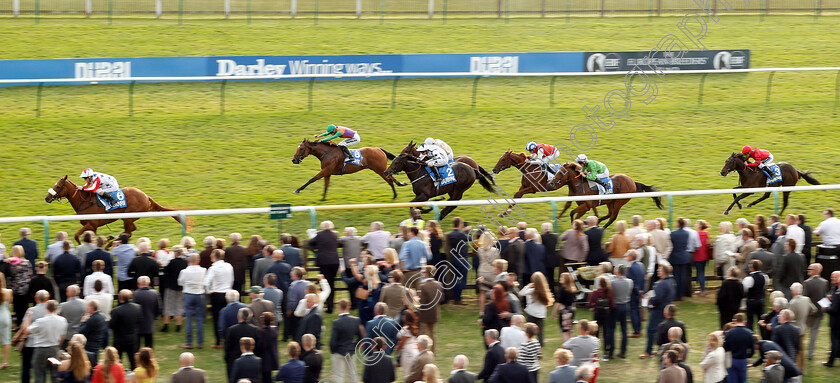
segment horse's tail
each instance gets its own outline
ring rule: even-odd
[[[475,174],[476,178],[485,190],[492,193],[499,194],[495,189],[493,179],[484,169],[480,169],[484,171],[483,172],[477,169],[472,168]]]
[[[487,171],[487,170],[480,166],[478,166],[478,173],[489,179],[491,183],[495,186],[496,185],[495,180],[493,174]]]
[[[150,205],[150,211],[176,211],[179,209],[173,209],[164,207],[159,204],[152,198],[148,197]],[[172,216],[176,221],[186,226],[186,231],[188,232],[192,229],[193,224],[192,220],[188,217],[184,217],[187,222],[183,223],[180,216]]]
[[[636,192],[652,192],[656,191],[654,187],[651,185],[646,185],[640,182],[635,182],[636,186]],[[650,197],[655,201],[657,208],[662,209],[664,209],[664,207],[661,200],[661,197]]]
[[[797,171],[799,177],[803,179],[812,185],[821,185],[821,183],[809,174],[811,173],[809,172]]]
[[[388,160],[392,160],[396,158],[397,157],[393,154],[389,152],[382,148],[379,148],[386,156]]]

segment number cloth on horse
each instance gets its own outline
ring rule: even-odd
[[[439,172],[440,176],[440,180],[435,179],[435,175],[431,166],[426,166],[425,168],[430,177],[437,182],[439,182],[438,186],[443,186],[448,185],[457,181],[454,173],[450,165],[452,163],[448,163],[444,165],[437,167],[437,171]]]

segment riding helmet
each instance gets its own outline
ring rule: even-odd
[[[745,154],[747,154],[753,151],[753,150],[754,149],[749,146],[744,146],[742,149],[742,153]]]
[[[92,169],[88,168],[85,168],[81,173],[79,177],[81,178],[85,178],[93,176],[94,173]]]
[[[576,158],[576,162],[581,163],[581,164],[587,162],[588,160],[587,156],[584,154],[579,154]]]
[[[531,151],[535,150],[537,146],[537,144],[533,141],[526,143],[526,150]]]

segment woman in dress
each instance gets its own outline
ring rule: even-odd
[[[28,307],[28,293],[30,282],[33,276],[33,269],[31,264],[24,256],[25,252],[23,246],[17,245],[12,247],[11,256],[3,262],[9,262],[11,266],[11,287],[13,294],[13,305],[16,316],[16,326],[19,328],[23,320],[24,314]]]
[[[527,315],[527,321],[535,324],[538,328],[538,338],[541,345],[543,341],[543,331],[544,321],[548,307],[552,306],[554,302],[554,297],[549,288],[546,278],[540,271],[531,274],[531,282],[522,289],[520,291],[519,295],[526,298],[526,306],[524,310]]]
[[[559,279],[558,294],[554,308],[554,317],[559,319],[560,329],[562,333],[564,342],[572,338],[574,317],[575,317],[575,304],[578,291],[574,281],[573,277],[570,273],[566,272],[561,274]]]
[[[66,350],[70,358],[65,358],[57,368],[59,381],[66,383],[86,383],[90,373],[91,367],[90,362],[82,344],[75,341],[70,341]]]
[[[575,220],[571,229],[566,230],[559,239],[565,242],[562,248],[562,254],[567,263],[585,262],[587,254],[589,250],[588,240],[584,231],[584,223],[580,220]]]
[[[477,255],[479,260],[477,271],[477,279],[486,282],[492,282],[496,277],[497,273],[494,272],[494,267],[492,263],[494,260],[499,259],[500,254],[498,248],[494,245],[492,236],[488,230],[482,230],[480,235],[475,242]],[[479,315],[481,316],[486,303],[488,294],[491,289],[492,285],[487,283],[478,283]]]
[[[12,302],[13,296],[11,289],[6,288],[6,275],[0,272],[0,344],[3,348],[3,361],[0,365],[0,369],[5,369],[10,365],[8,364],[11,348],[11,331],[12,323],[11,314],[9,308],[9,303]]]
[[[91,381],[91,383],[125,383],[125,373],[119,359],[117,351],[114,347],[106,347],[103,353],[103,361],[95,367]]]
[[[394,349],[398,356],[400,366],[402,370],[404,379],[410,375],[411,366],[419,353],[417,346],[416,339],[419,333],[418,318],[416,314],[412,310],[408,309],[403,311],[402,316],[403,325],[398,334],[399,338],[399,342]]]
[[[704,296],[706,293],[706,287],[705,270],[706,264],[709,258],[708,243],[709,234],[707,230],[709,227],[708,223],[704,220],[698,220],[695,225],[700,241],[700,247],[696,249],[693,255],[694,264],[696,269],[696,276],[700,289],[699,295]]]
[[[134,370],[136,382],[139,383],[155,383],[159,374],[159,368],[154,356],[152,349],[148,347],[143,347],[135,354],[135,358],[137,366]]]

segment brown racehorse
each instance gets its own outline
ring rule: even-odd
[[[136,212],[173,211],[178,210],[163,207],[146,194],[137,188],[129,187],[121,189],[125,195],[127,207],[106,212],[104,208],[93,193],[77,190],[77,186],[65,176],[53,186],[52,191],[56,194],[48,193],[44,199],[47,203],[66,198],[77,214],[131,213]],[[98,227],[117,221],[117,219],[109,220],[87,220],[80,221],[83,227],[75,233],[75,241],[79,243],[79,237],[84,231],[89,230],[96,232]],[[138,228],[133,222],[140,218],[123,218],[124,232],[130,234]],[[175,220],[181,223],[181,217],[173,216]],[[187,218],[187,226],[192,224]]]
[[[321,170],[305,184],[293,192],[297,194],[311,184],[319,179],[324,178],[324,193],[321,201],[326,200],[331,175],[340,175],[354,173],[366,169],[372,170],[385,180],[391,186],[394,198],[398,197],[394,185],[403,186],[408,185],[398,181],[391,176],[386,176],[384,172],[388,165],[387,160],[397,157],[383,149],[374,147],[363,147],[359,149],[362,155],[361,165],[345,164],[345,155],[341,148],[334,144],[304,139],[297,149],[292,162],[298,165],[306,156],[313,155],[321,161]]]
[[[492,170],[494,174],[498,174],[502,171],[512,167],[517,168],[522,175],[519,190],[514,194],[513,198],[517,199],[526,194],[531,194],[539,192],[543,193],[559,189],[559,187],[549,185],[550,180],[543,169],[539,165],[531,164],[528,160],[529,157],[523,153],[516,153],[508,149],[499,159],[497,163]],[[499,214],[499,218],[509,213],[515,204],[511,202],[506,211]],[[565,204],[564,210],[558,215],[563,215],[571,206],[573,202],[570,201]],[[597,209],[593,208],[595,215],[598,216]],[[578,202],[579,205],[584,202]]]
[[[565,163],[562,167],[563,171],[559,171],[551,181],[550,183],[559,188],[568,184],[570,196],[591,195],[598,195],[598,190],[591,190],[587,179],[583,178],[583,174],[580,172],[581,167],[578,163]],[[604,217],[599,218],[598,222],[609,219],[604,228],[608,227],[611,223],[615,221],[622,206],[631,200],[629,199],[614,199],[610,200],[595,200],[585,201],[571,212],[570,217],[572,222],[576,219],[578,219],[587,211],[599,205],[606,205],[608,209],[608,215]],[[654,191],[653,186],[646,185],[642,183],[633,181],[630,177],[623,174],[612,174],[610,177],[613,183],[613,190],[614,194],[632,193],[641,192],[650,192]],[[657,208],[664,209],[660,197],[651,197],[655,201]]]
[[[477,164],[477,162],[468,156],[457,156],[452,159],[456,162],[460,162],[468,165],[479,172],[485,177],[490,180],[493,185],[496,185],[493,175]],[[405,154],[413,157],[417,157],[421,154],[416,148],[416,144],[412,141],[403,149],[400,154]]]
[[[770,185],[766,185],[767,177],[764,172],[747,167],[747,157],[742,153],[732,153],[725,163],[720,173],[723,177],[734,171],[739,174],[739,185],[734,188],[758,188],[771,186],[775,187],[780,186],[795,186],[800,178],[805,179],[809,184],[818,185],[821,183],[811,176],[809,172],[802,172],[795,169],[791,164],[784,162],[775,163],[779,166],[782,176],[782,181]],[[739,195],[733,194],[734,201],[729,206],[723,214],[727,216],[736,203],[741,210],[740,201],[753,193],[743,193]],[[748,208],[752,207],[766,199],[770,196],[771,192],[766,192],[763,196],[746,206]],[[787,191],[783,193],[783,204],[780,214],[783,213],[788,204],[790,191]]]

